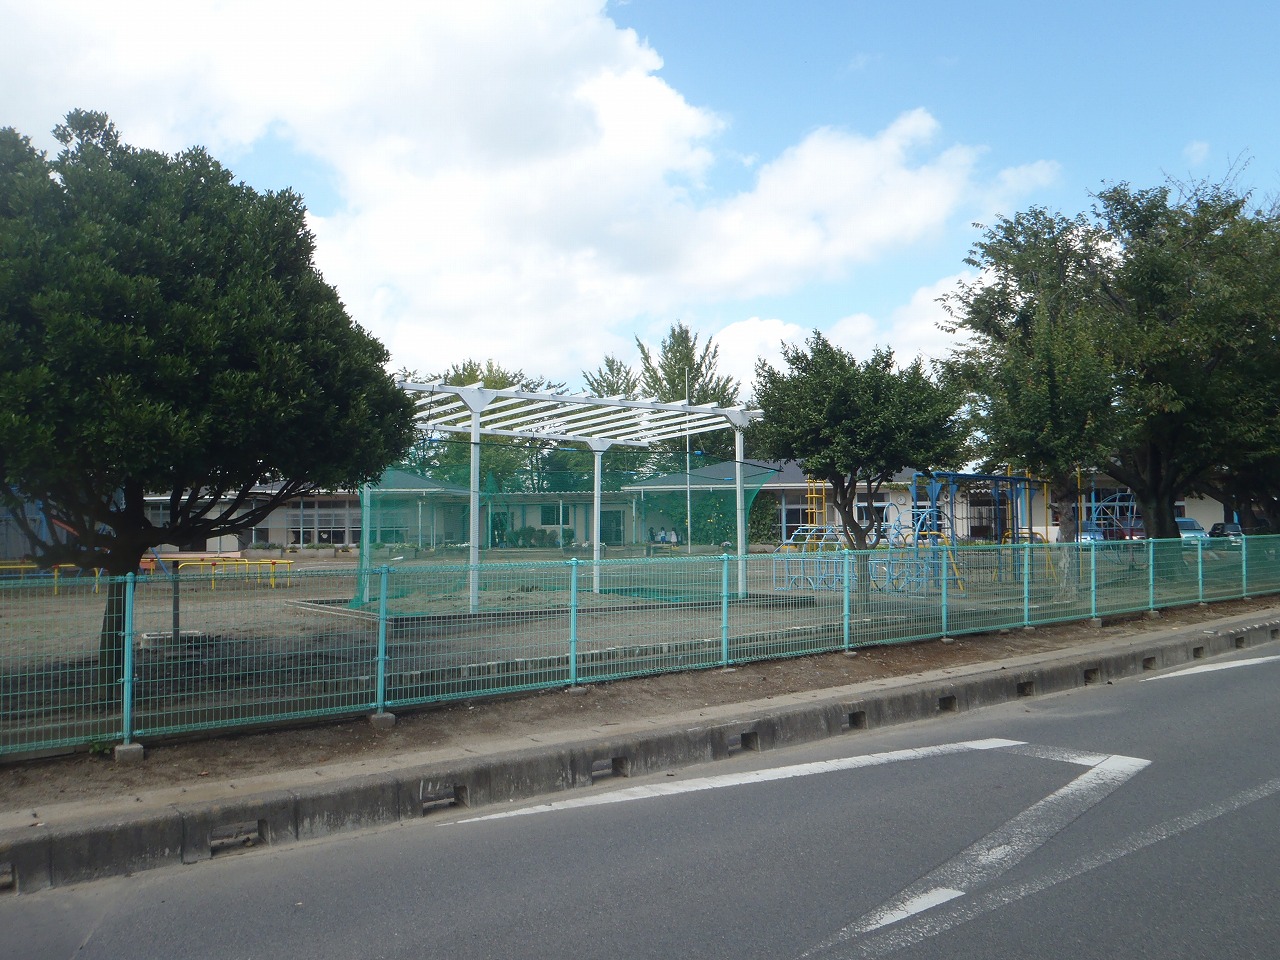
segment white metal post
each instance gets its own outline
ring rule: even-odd
[[[479,605],[479,576],[480,496],[479,492],[480,474],[480,410],[472,408],[471,419],[470,476],[469,508],[469,610],[477,613]]]
[[[736,530],[738,561],[738,596],[744,598],[747,594],[747,556],[749,545],[747,538],[747,520],[745,501],[743,472],[744,448],[744,430],[740,427],[734,427],[735,449],[735,484]]]
[[[601,530],[602,514],[602,453],[612,445],[608,442],[590,441],[589,446],[593,454],[594,467],[593,494],[593,592],[599,594],[601,589],[600,576],[600,562],[602,558],[602,534]]]

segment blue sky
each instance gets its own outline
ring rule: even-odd
[[[72,107],[106,110],[129,142],[172,151],[199,142],[260,190],[291,186],[306,197],[318,243],[317,262],[356,320],[388,344],[395,365],[433,373],[465,358],[487,358],[577,387],[608,353],[635,362],[634,337],[655,345],[676,318],[719,345],[723,367],[749,386],[756,357],[776,359],[781,341],[800,342],[815,327],[860,357],[887,343],[903,358],[947,352],[936,299],[967,274],[963,259],[981,223],[1037,204],[1075,214],[1106,183],[1235,176],[1263,202],[1280,193],[1280,139],[1270,105],[1280,90],[1276,7],[1262,2],[915,3],[646,0],[513,0],[463,3],[206,2],[0,2],[0,119],[50,148],[49,129]]]

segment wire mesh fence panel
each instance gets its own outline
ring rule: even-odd
[[[1148,610],[1197,602],[1200,598],[1199,575],[1199,549],[1195,540],[1174,540],[1153,540],[1147,542],[1150,551],[1149,558],[1154,567],[1149,573],[1148,596]]]
[[[99,669],[100,647],[119,650],[121,629],[124,625],[124,581],[112,595],[108,580],[62,571],[56,581],[51,573],[32,571],[27,564],[0,579],[0,753],[19,753],[119,740],[122,722],[118,675]],[[107,606],[109,596],[116,602],[113,610]]]
[[[577,621],[576,647],[579,665],[578,681],[607,679],[713,666],[721,661],[722,562],[714,555],[606,562],[578,565],[580,609]]]
[[[965,546],[940,549],[947,579],[947,629],[949,633],[970,633],[1024,626],[1029,622],[1032,577],[1035,557],[1026,546]]]
[[[1081,551],[1096,598],[1094,617],[1136,612],[1150,608],[1150,588],[1152,541],[1106,541],[1081,544]]]
[[[929,546],[877,549],[862,555],[868,587],[862,594],[866,602],[858,608],[860,615],[852,630],[851,646],[861,646],[890,642],[901,642],[944,635],[946,628],[943,602],[945,589],[949,592],[950,582],[944,587],[944,579],[951,580],[956,572],[945,551]],[[863,577],[860,569],[855,580],[860,583]]]
[[[840,649],[845,645],[846,610],[857,605],[856,565],[851,554],[828,551],[810,555],[810,567],[815,576],[779,589],[774,558],[760,556],[742,559],[730,558],[723,561],[722,576],[729,589],[730,599],[726,606],[723,659],[727,663],[804,655]],[[741,574],[746,587],[745,593],[738,587]]]
[[[1211,601],[1235,598],[1244,596],[1244,552],[1242,542],[1219,538],[1199,547],[1197,559],[1197,576],[1202,600]]]
[[[1259,595],[1280,591],[1280,536],[1257,536],[1245,538],[1241,548],[1242,585],[1240,595]]]
[[[570,682],[569,639],[572,618],[573,584],[570,565],[563,563],[468,566],[400,566],[387,574],[387,653],[386,700],[392,706],[561,685]]]
[[[376,620],[355,615],[344,606],[354,588],[352,571],[304,571],[274,582],[244,571],[214,578],[206,572],[140,579],[136,588],[133,696],[135,734],[143,737],[359,711],[372,704]]]
[[[16,754],[425,703],[930,638],[1136,612],[1151,608],[1280,592],[1280,537],[1251,537],[1242,542],[1151,541],[955,546],[940,542],[867,551],[824,550],[790,556],[702,554],[607,560],[578,559],[475,565],[404,559],[359,572],[349,564],[301,572],[233,564],[195,564],[180,574],[111,579],[37,572],[28,565],[0,579],[0,753]]]
[[[1046,625],[1094,617],[1093,587],[1096,558],[1086,545],[1070,543],[1019,545],[1018,550],[1029,552],[1029,558],[1025,562],[1031,574],[1031,579],[1026,600],[1029,625]]]

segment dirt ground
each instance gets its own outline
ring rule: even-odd
[[[837,653],[744,665],[730,671],[708,670],[597,684],[571,694],[562,689],[491,701],[459,701],[446,706],[400,714],[394,728],[380,732],[363,719],[178,743],[148,745],[143,763],[116,764],[109,755],[84,754],[0,764],[0,810],[13,811],[49,804],[131,794],[210,778],[223,781],[280,771],[375,759],[432,748],[459,747],[482,740],[521,736],[537,730],[561,730],[662,716],[711,705],[766,699],[775,696],[1008,658],[1203,623],[1273,607],[1273,597],[1165,610],[1159,620],[1134,617],[1107,621],[1102,628],[1073,624],[964,636],[947,645],[936,640],[861,649],[854,657]]]

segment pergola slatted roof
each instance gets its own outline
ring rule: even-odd
[[[660,441],[730,428],[742,429],[761,412],[740,406],[730,407],[624,399],[620,397],[599,398],[581,394],[559,394],[522,391],[513,387],[494,389],[478,384],[463,386],[434,382],[403,384],[404,389],[417,393],[418,421],[423,427],[444,432],[471,434],[476,413],[482,435],[645,447]]]

